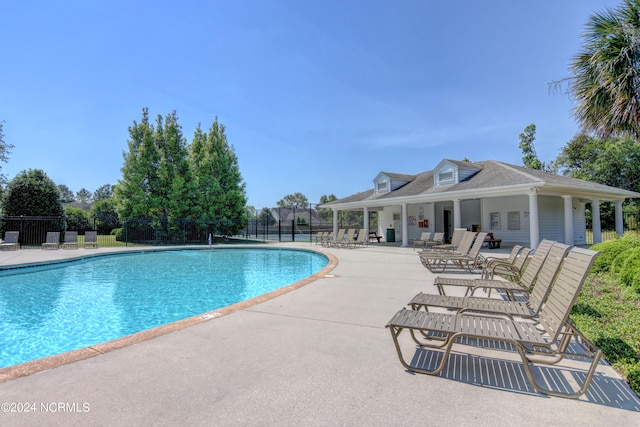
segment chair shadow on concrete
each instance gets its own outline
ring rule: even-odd
[[[537,392],[529,383],[522,361],[489,357],[472,353],[452,351],[445,369],[437,376],[459,382],[511,392],[532,395],[547,399],[552,397]],[[624,380],[606,375],[597,370],[587,391],[579,400],[582,401],[640,413],[640,397],[634,393]],[[553,390],[569,393],[575,384],[583,384],[589,367],[584,358],[566,356],[564,362],[553,365],[537,365],[533,369],[536,380]],[[433,370],[440,364],[443,355],[441,351],[417,347],[411,362],[412,367]],[[496,342],[490,350],[505,351],[505,357],[516,356],[515,349],[509,344]],[[457,344],[467,344],[473,346],[475,339],[470,338]],[[578,346],[572,343],[569,350],[579,353]],[[601,360],[598,364],[608,366],[608,362]],[[424,380],[429,380],[427,374]],[[581,364],[586,367],[580,369]],[[483,344],[484,349],[489,348]]]

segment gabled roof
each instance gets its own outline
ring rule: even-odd
[[[403,174],[388,172],[383,172],[385,171],[378,173],[378,176],[383,175],[383,174],[387,176],[391,179],[393,180],[404,181],[411,181],[415,176],[416,175]]]
[[[399,188],[386,193],[376,194],[372,188],[323,205],[327,207],[369,207],[387,205],[395,203],[413,203],[442,201],[456,199],[472,199],[513,195],[522,195],[531,188],[536,188],[539,195],[567,195],[588,200],[594,198],[602,200],[623,200],[627,198],[640,198],[640,193],[625,190],[600,184],[536,170],[492,160],[477,162],[464,162],[446,159],[457,166],[478,170],[475,174],[458,182],[447,185],[434,186],[434,170],[413,175],[384,173],[384,174],[402,177],[408,182]]]

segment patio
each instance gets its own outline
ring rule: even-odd
[[[633,425],[640,414],[640,399],[608,365],[602,362],[587,393],[576,401],[537,394],[527,382],[517,357],[507,351],[486,351],[468,346],[469,352],[453,353],[448,369],[436,377],[407,373],[400,364],[385,323],[419,291],[436,293],[433,274],[422,266],[412,248],[374,244],[358,249],[325,249],[305,242],[281,245],[334,253],[340,263],[326,276],[287,293],[197,324],[132,345],[42,372],[0,383],[0,402],[36,404],[34,413],[1,413],[3,424],[20,425],[283,425],[451,425]],[[0,264],[28,263],[47,257],[78,256],[82,251],[53,251],[27,250],[0,253]],[[573,375],[582,375],[585,362],[574,360],[540,371],[552,381],[571,382]],[[415,358],[425,364],[434,363],[429,352],[416,351]],[[482,250],[493,257],[500,251],[507,253],[511,248]],[[454,273],[451,277],[466,277],[470,274]]]

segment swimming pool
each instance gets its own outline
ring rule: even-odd
[[[324,255],[309,251],[282,249],[225,249],[221,250],[202,250],[150,251],[102,256],[32,267],[0,270],[0,368],[97,344],[147,329],[204,313],[261,295],[303,279],[321,270],[329,261]]]

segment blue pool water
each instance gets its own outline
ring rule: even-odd
[[[0,368],[96,344],[213,310],[261,295],[303,279],[321,270],[329,262],[326,257],[315,252],[281,249],[226,249],[222,250],[191,250],[144,252],[103,256],[43,266],[0,271]]]

